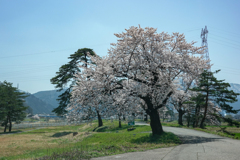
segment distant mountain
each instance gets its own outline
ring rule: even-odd
[[[232,83],[229,84],[231,85],[230,89],[237,93],[240,93],[240,84]]]
[[[45,102],[31,94],[28,94],[28,97],[25,98],[25,101],[26,105],[31,107],[33,111],[33,114],[40,114],[44,113],[48,114],[52,113],[52,111],[54,107],[51,105]]]
[[[228,89],[232,90],[237,93],[240,93],[240,84],[232,83],[230,83],[231,87]],[[240,109],[240,94],[238,97],[238,101],[234,103],[231,104],[231,106],[235,109]]]
[[[57,108],[59,104],[59,102],[57,100],[59,95],[60,95],[66,90],[64,90],[60,92],[59,92],[56,90],[51,90],[49,91],[40,91],[36,93],[32,94],[36,97],[47,103],[51,105],[55,108]]]
[[[25,98],[25,102],[24,105],[30,107],[30,111],[32,109],[33,114],[41,114],[45,113],[48,114],[52,113],[52,110],[58,106],[58,101],[57,103],[56,99],[60,93],[54,90],[52,91],[41,91],[35,94],[38,96],[36,96],[34,95],[26,92],[19,89],[17,90],[20,92],[24,92],[24,93],[29,96]],[[0,84],[2,83],[0,80]],[[38,98],[39,97],[41,98]]]

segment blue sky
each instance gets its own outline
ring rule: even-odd
[[[107,51],[110,47],[110,43],[116,42],[117,40],[113,33],[119,33],[132,26],[151,27],[158,28],[157,32],[165,31],[169,33],[176,32],[185,33],[187,41],[198,41],[197,46],[201,46],[201,40],[200,36],[201,30],[206,24],[209,30],[208,39],[209,53],[211,61],[213,65],[212,70],[221,69],[222,71],[215,76],[220,79],[224,79],[230,83],[240,83],[240,31],[239,33],[240,25],[240,0],[234,0],[229,1],[221,0],[216,1],[198,0],[171,0],[167,1],[155,0],[97,0],[71,0],[67,1],[63,0],[4,0],[0,0],[0,81],[7,81],[12,83],[15,88],[19,83],[19,89],[33,93],[40,91],[54,89],[54,86],[50,83],[50,79],[54,77],[60,66],[67,63],[69,55],[81,48],[92,48],[98,55],[103,56],[107,55]]]

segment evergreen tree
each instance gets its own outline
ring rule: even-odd
[[[0,85],[0,118],[1,126],[4,126],[4,131],[5,133],[8,126],[9,128],[9,132],[11,132],[12,127],[12,123],[13,121],[17,122],[24,120],[24,119],[26,116],[26,111],[27,107],[24,106],[24,98],[26,98],[26,97],[25,93],[21,92],[20,92],[16,89],[18,88],[12,87],[12,83],[9,83],[5,81],[1,84]]]
[[[69,83],[71,83],[69,87],[61,94],[57,100],[59,101],[59,106],[52,111],[53,112],[54,112],[59,116],[64,114],[67,113],[66,108],[69,103],[71,96],[71,90],[73,86],[75,83],[73,79],[76,72],[81,72],[78,66],[80,63],[84,63],[81,65],[87,67],[87,64],[92,62],[87,53],[90,53],[90,55],[95,56],[96,56],[95,52],[91,49],[87,48],[81,48],[83,49],[78,49],[78,51],[68,57],[71,60],[66,64],[65,64],[60,67],[58,72],[56,72],[56,76],[54,77],[50,80],[52,84],[54,84],[58,91],[62,91],[68,84]]]
[[[219,105],[220,108],[228,113],[236,113],[239,111],[232,109],[234,108],[230,106],[229,103],[233,103],[237,101],[237,96],[240,95],[240,94],[236,93],[231,90],[228,90],[228,87],[230,87],[230,84],[223,81],[225,80],[217,80],[216,76],[215,78],[214,75],[214,74],[218,73],[220,70],[213,72],[205,70],[201,75],[199,81],[198,86],[193,88],[192,90],[195,91],[199,92],[203,95],[201,95],[204,100],[204,112],[200,125],[201,128],[204,128],[204,125],[203,125],[206,118],[208,107],[210,101],[214,102]]]
[[[199,123],[200,118],[202,118],[200,112],[202,108],[203,108],[205,103],[204,102],[204,96],[200,93],[196,96],[192,97],[192,101],[194,102],[194,110],[195,108],[194,113],[194,115],[192,115],[192,121],[193,121],[192,125],[193,127],[197,127]]]

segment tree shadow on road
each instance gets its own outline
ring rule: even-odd
[[[218,141],[224,138],[209,138],[205,137],[193,136],[185,135],[187,136],[183,135],[185,136],[178,136],[182,142],[182,144],[191,144],[204,143]]]

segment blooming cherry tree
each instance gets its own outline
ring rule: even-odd
[[[33,116],[30,118],[33,120],[40,120],[40,118],[37,114]]]
[[[189,104],[185,104],[188,103],[190,103],[192,97],[197,95],[197,93],[193,91],[190,90],[192,85],[195,79],[196,81],[198,77],[190,76],[192,77],[186,76],[185,75],[184,79],[181,79],[177,90],[176,89],[169,100],[169,103],[174,106],[178,113],[178,123],[179,125],[183,125],[182,119],[184,114],[188,111],[189,113],[191,109],[192,110]]]
[[[111,109],[110,107],[109,112],[110,115],[117,115],[119,119],[119,128],[121,127],[121,123],[122,117],[132,117],[133,115],[136,116],[141,112],[143,112],[141,106],[140,108],[139,99],[140,101],[139,97],[138,99],[132,96],[127,96],[127,94],[125,94],[124,95],[123,90],[118,90],[113,94],[115,95],[111,96],[112,100],[113,103],[108,105],[111,105]]]
[[[69,106],[73,111],[83,107],[92,106],[98,107],[101,101],[103,109],[108,108],[109,104],[114,104],[112,96],[114,96],[117,90],[121,90],[122,97],[120,96],[117,98],[124,100],[125,97],[132,97],[131,102],[141,99],[147,105],[135,105],[138,106],[145,106],[142,108],[150,117],[151,121],[150,125],[151,125],[153,135],[160,135],[163,131],[159,118],[158,109],[164,107],[169,99],[177,89],[178,85],[176,85],[179,79],[185,79],[187,77],[200,75],[204,69],[208,68],[207,61],[203,59],[203,52],[202,47],[194,47],[195,42],[187,43],[183,34],[175,33],[171,35],[167,33],[156,33],[157,29],[147,27],[144,29],[139,26],[126,29],[126,32],[115,34],[118,39],[117,43],[113,43],[108,52],[108,56],[102,58],[96,57],[91,57],[91,59],[96,65],[89,64],[89,67],[82,72],[75,75],[77,83],[72,92],[72,105]]]

